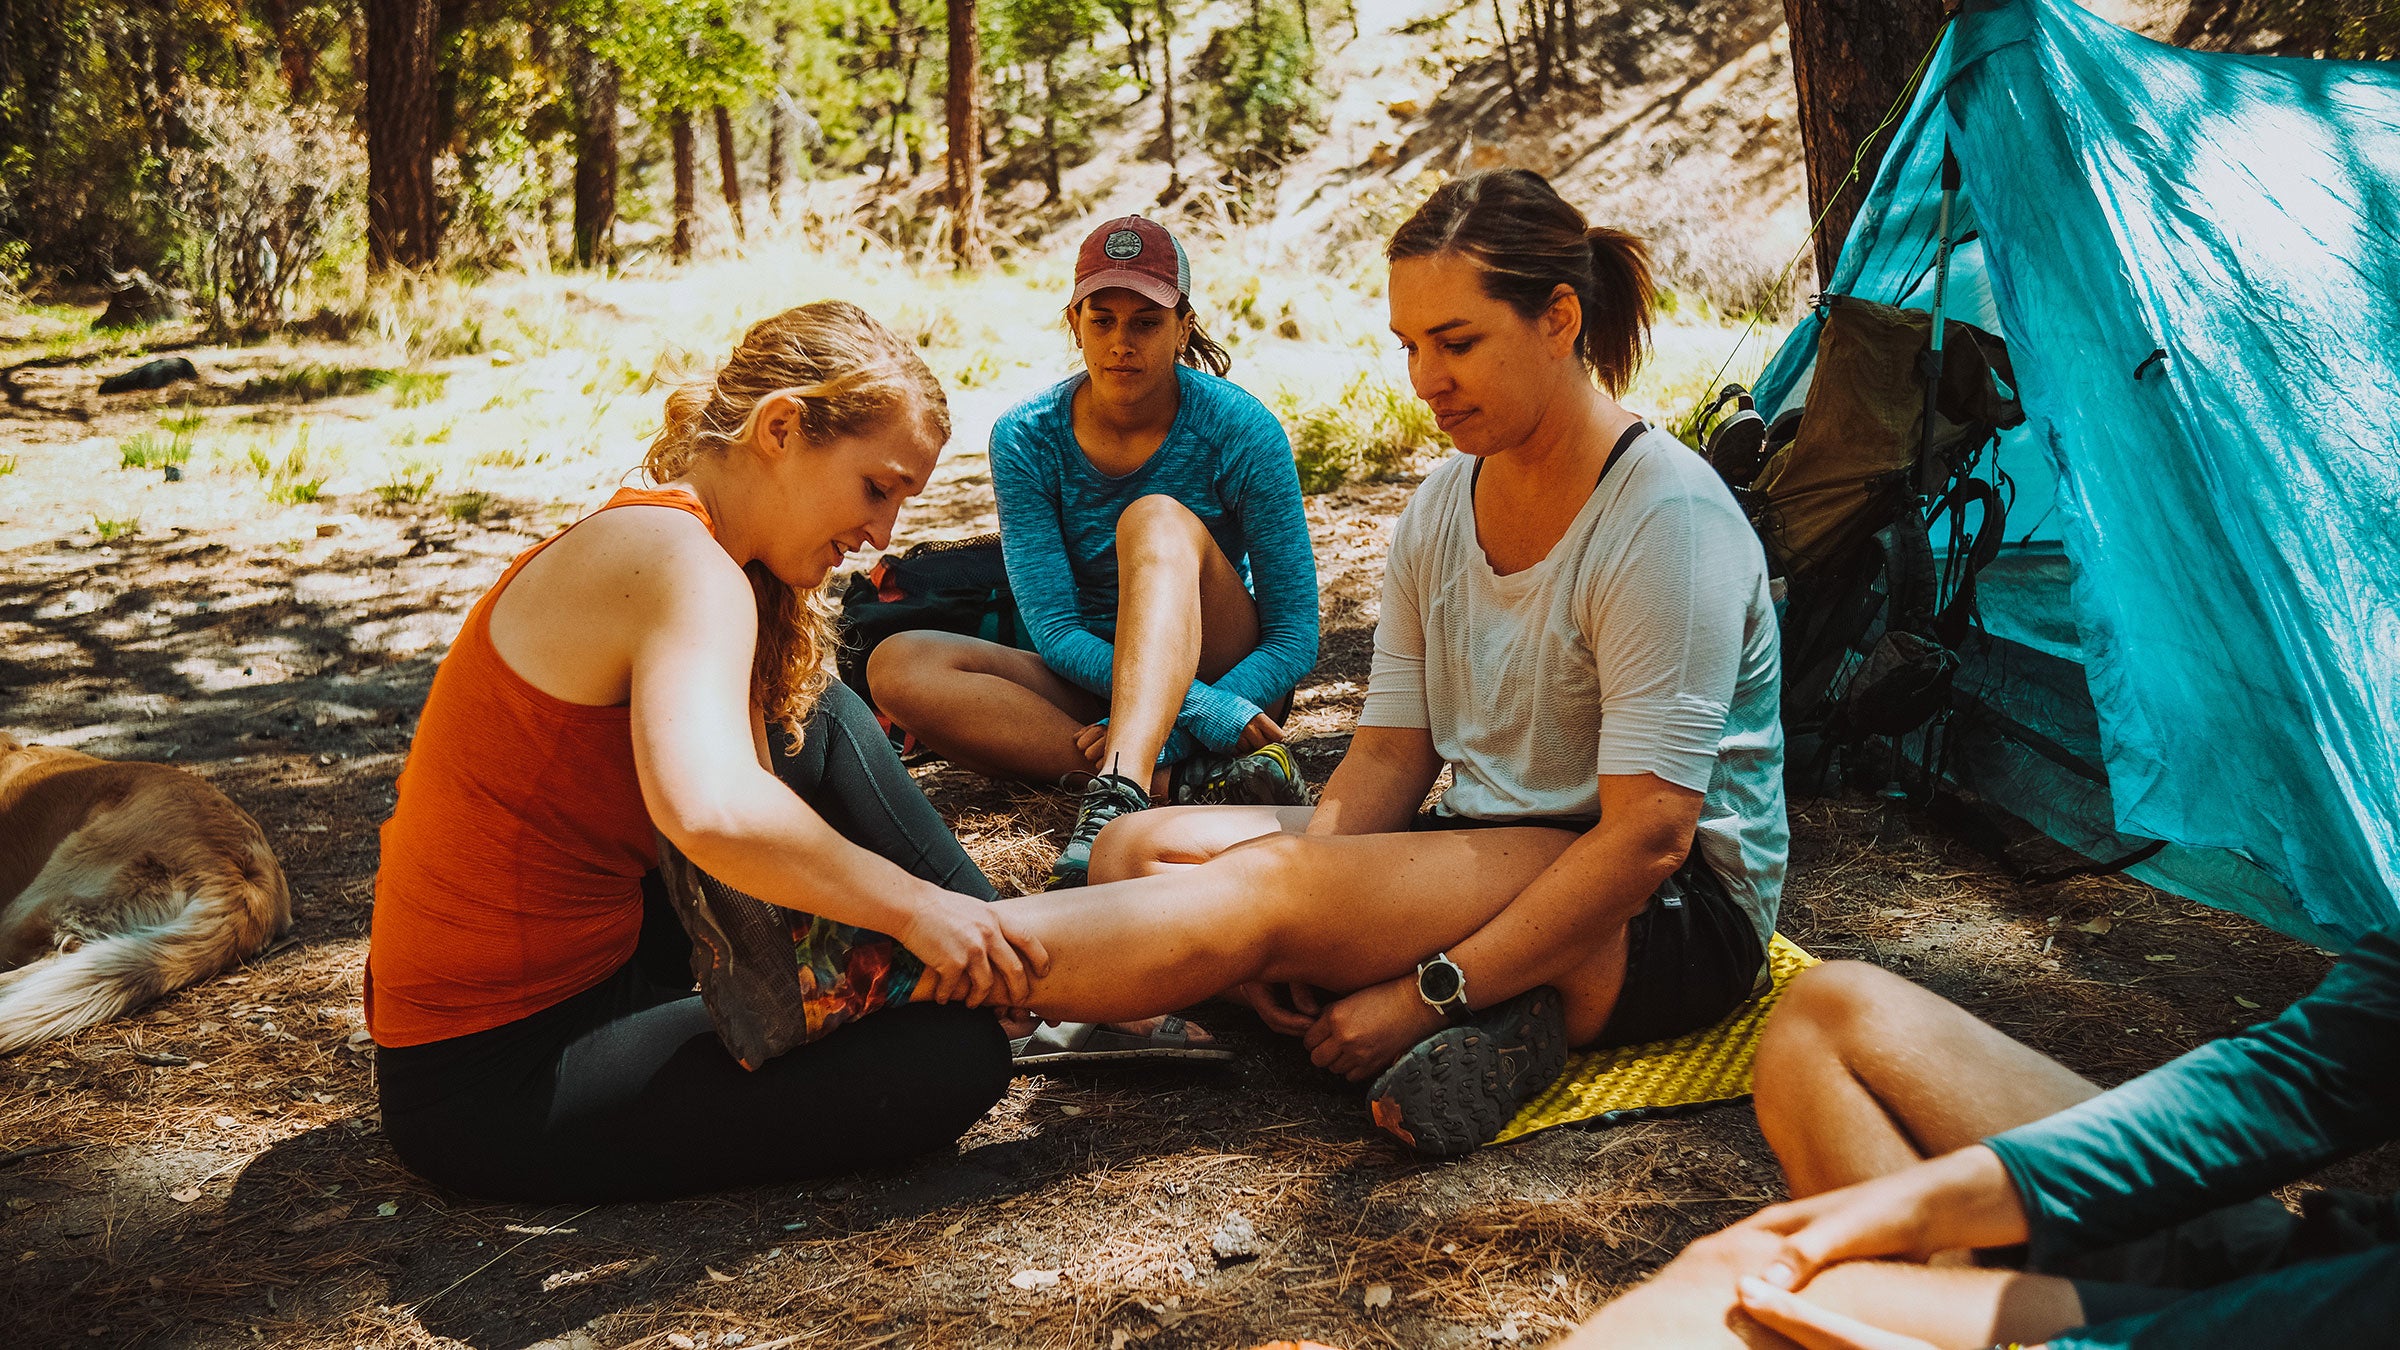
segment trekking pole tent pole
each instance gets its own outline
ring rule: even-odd
[[[1946,291],[1952,251],[1952,228],[1955,200],[1960,184],[1960,168],[1945,136],[1941,172],[1941,194],[1939,198],[1935,282],[1931,308],[1930,344],[1923,363],[1926,386],[1920,445],[1919,476],[1920,496],[1935,440],[1939,390],[1944,368]]]

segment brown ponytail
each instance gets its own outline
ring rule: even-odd
[[[667,396],[663,426],[653,440],[641,468],[654,484],[682,478],[696,461],[748,443],[759,403],[780,392],[796,399],[801,434],[812,446],[867,433],[896,416],[916,416],[934,445],[948,441],[950,424],[945,393],[915,350],[852,303],[827,300],[798,307],[753,325],[714,378],[677,387]],[[750,695],[770,724],[783,726],[794,738],[831,677],[827,666],[836,644],[833,604],[826,585],[800,593],[755,560],[744,569],[754,592],[759,624]]]
[[[1611,228],[1593,226],[1539,174],[1513,167],[1454,179],[1441,186],[1396,232],[1386,250],[1389,262],[1453,252],[1472,261],[1482,270],[1485,292],[1529,320],[1548,309],[1561,284],[1577,295],[1583,313],[1576,350],[1601,384],[1611,395],[1621,395],[1646,357],[1656,295],[1647,246],[1639,237]]]

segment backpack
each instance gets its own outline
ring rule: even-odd
[[[1796,779],[1821,776],[1834,751],[1878,736],[1896,740],[1945,713],[1958,657],[1975,615],[1975,574],[1996,555],[2006,520],[2003,494],[1975,468],[1999,432],[2024,421],[2004,340],[1956,320],[1946,321],[1942,376],[1930,401],[1924,365],[1933,321],[1924,313],[1831,293],[1819,299],[1823,322],[1807,403],[1765,424],[1740,386],[1728,386],[1703,419],[1704,453],[1728,483],[1766,548],[1771,576],[1781,579],[1785,725]],[[1948,557],[1936,559],[1931,526],[1949,520]]]
[[[1031,638],[1025,634],[1011,593],[998,534],[989,533],[962,540],[922,542],[897,555],[884,555],[868,572],[852,575],[840,599],[836,668],[840,678],[866,701],[905,754],[915,752],[914,740],[896,728],[875,703],[867,673],[869,656],[884,639],[901,631],[930,629],[954,633],[1032,651]]]

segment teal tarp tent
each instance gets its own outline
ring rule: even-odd
[[[2007,338],[2029,421],[2002,439],[1995,461],[2017,488],[2003,551],[1980,584],[1984,632],[1968,639],[1946,767],[1960,782],[2097,860],[2166,842],[2134,875],[2329,947],[2400,922],[2400,66],[2190,53],[2125,32],[2062,0],[1970,0],[1937,50],[1863,204],[1827,291],[1928,308],[1945,139],[1964,174],[1947,311]],[[1817,344],[1814,319],[1799,326],[1759,381],[1760,408],[1770,414],[1803,399]]]

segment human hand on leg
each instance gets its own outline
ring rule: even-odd
[[[1304,984],[1273,984],[1255,982],[1237,986],[1232,992],[1234,997],[1253,1010],[1270,1030],[1290,1036],[1304,1036],[1315,1023],[1322,1010],[1316,989]]]
[[[1262,711],[1253,717],[1245,727],[1235,747],[1236,753],[1245,754],[1258,750],[1269,744],[1283,743],[1287,738],[1285,730],[1274,718]]]
[[[1102,720],[1084,727],[1077,732],[1075,739],[1077,749],[1091,765],[1095,772],[1099,771],[1105,748],[1108,728],[1106,721]]]
[[[1745,1277],[1736,1284],[1741,1308],[1758,1322],[1809,1350],[1937,1350],[1928,1341],[1884,1330],[1821,1307],[1795,1293],[1772,1285],[1756,1277]]]
[[[1756,1273],[1768,1286],[1797,1290],[1827,1265],[1842,1261],[1878,1257],[1895,1257],[1922,1261],[1943,1250],[2010,1245],[2027,1239],[2028,1224],[2020,1196],[1996,1153],[1980,1145],[1972,1145],[1888,1175],[1764,1210],[1738,1226],[1779,1235],[1781,1242],[1776,1258]]]
[[[1392,980],[1358,991],[1326,1007],[1306,1032],[1305,1041],[1315,1065],[1361,1082],[1384,1070],[1420,1041],[1442,1028],[1444,1020],[1419,996],[1414,978]]]

